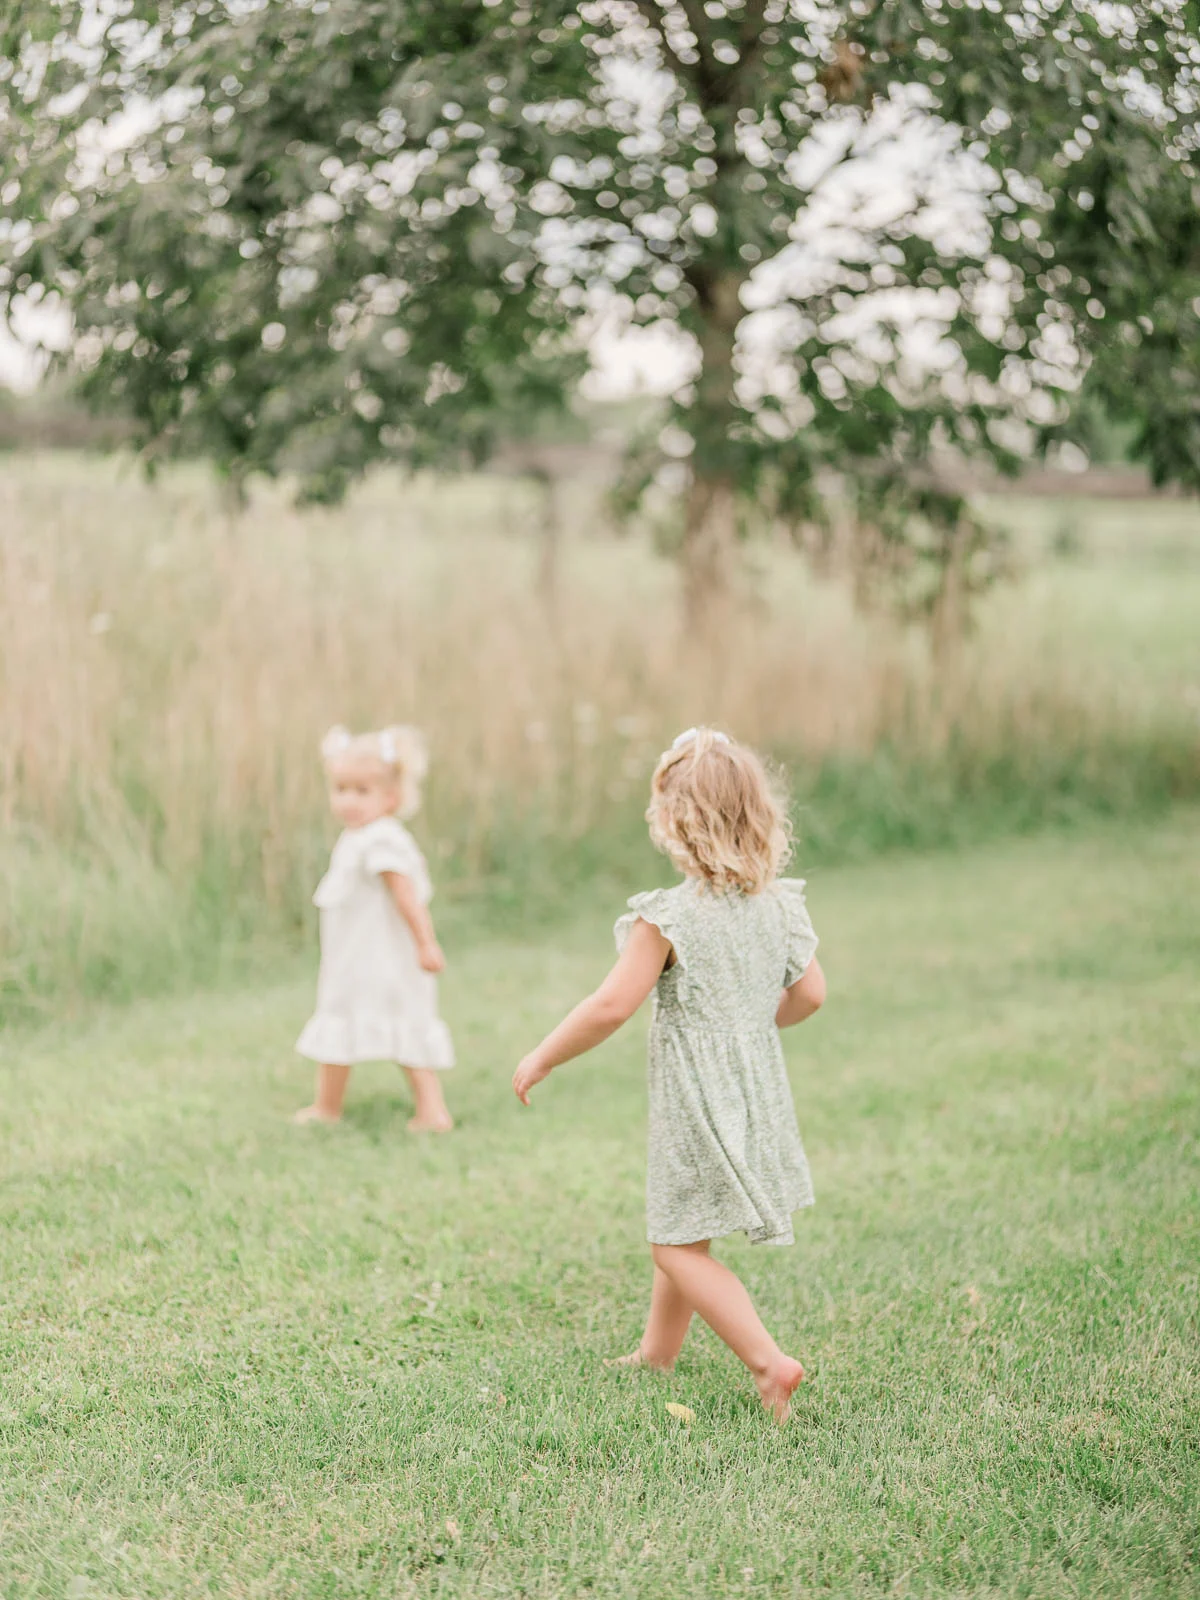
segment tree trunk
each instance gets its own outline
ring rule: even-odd
[[[234,461],[221,475],[219,481],[220,500],[224,514],[231,525],[238,524],[249,503],[249,495],[247,485],[247,475],[243,464],[239,461]]]
[[[682,559],[683,610],[686,630],[691,634],[706,635],[711,633],[731,604],[736,590],[737,549],[736,538],[736,490],[731,480],[695,472],[685,500],[685,523]]]
[[[701,363],[691,415],[693,443],[690,486],[686,497],[682,547],[684,619],[688,632],[707,633],[735,596],[737,570],[737,484],[731,456],[731,434],[736,421],[734,353],[737,327],[742,315],[740,290],[745,274],[735,270],[709,271],[696,267],[689,275],[696,297],[695,308]]]
[[[539,594],[548,612],[557,613],[560,595],[560,585],[562,526],[560,511],[559,485],[553,473],[547,470],[533,473],[542,493],[542,512],[538,561],[537,584]]]
[[[946,532],[942,548],[939,581],[930,612],[930,636],[934,659],[943,670],[952,667],[967,631],[968,605],[967,567],[971,543],[971,530],[960,521]]]

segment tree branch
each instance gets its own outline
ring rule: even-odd
[[[766,19],[766,0],[745,0],[739,31],[738,46],[741,59],[739,74],[743,73],[747,65],[753,64],[761,53],[762,45],[762,34]]]
[[[658,37],[663,47],[672,57],[679,74],[695,92],[702,108],[706,109],[724,102],[718,86],[721,74],[718,65],[707,46],[702,8],[692,0],[670,0],[665,8],[654,0],[634,0],[637,9]],[[696,36],[698,61],[690,62],[683,60],[672,42],[664,21],[667,12],[674,9],[682,11],[690,31]]]
[[[695,37],[702,70],[710,85],[715,89],[720,75],[718,64],[709,46],[703,7],[699,0],[676,0],[686,19],[690,30]]]

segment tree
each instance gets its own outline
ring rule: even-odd
[[[535,413],[557,406],[583,367],[583,353],[555,342],[551,300],[535,273],[514,270],[523,241],[480,221],[468,175],[480,160],[478,127],[447,113],[451,94],[478,98],[508,52],[496,49],[487,12],[436,6],[138,5],[103,10],[52,3],[25,7],[7,45],[20,67],[11,82],[3,127],[17,223],[8,240],[10,291],[58,295],[72,312],[83,393],[99,406],[120,405],[134,416],[151,455],[203,450],[237,481],[254,472],[297,472],[307,498],[333,500],[373,459],[400,455],[415,465],[482,456],[513,407]],[[512,137],[499,123],[497,161]],[[436,68],[437,94],[421,73]]]
[[[487,452],[502,414],[559,404],[582,367],[587,330],[601,314],[676,329],[693,359],[673,398],[668,438],[687,461],[681,541],[688,612],[699,621],[726,585],[736,527],[749,510],[796,526],[828,515],[830,472],[874,542],[935,552],[932,606],[968,589],[986,550],[960,498],[940,488],[929,464],[940,447],[1011,467],[1024,447],[1082,429],[1075,403],[1085,374],[1119,406],[1129,372],[1137,375],[1146,451],[1158,476],[1200,483],[1195,144],[1200,53],[1195,0],[772,0],[457,0],[109,0],[25,0],[7,34],[15,69],[0,89],[1,176],[12,213],[1,292],[58,294],[70,306],[90,394],[129,406],[153,449],[205,447],[232,472],[296,470],[324,496],[381,455],[426,461]],[[663,464],[659,437],[629,462],[635,491]],[[881,159],[895,174],[884,193],[863,178]]]

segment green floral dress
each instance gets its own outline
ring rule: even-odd
[[[757,895],[716,891],[691,878],[674,888],[635,895],[615,929],[619,951],[639,917],[657,926],[674,948],[675,961],[657,983],[649,1048],[649,1138],[647,1192],[647,1237],[652,1244],[685,1244],[744,1231],[753,1243],[792,1244],[792,1213],[814,1200],[808,1166],[799,1135],[775,1015],[782,990],[801,978],[819,943],[806,911],[803,880],[779,880]]]

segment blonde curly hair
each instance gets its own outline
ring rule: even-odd
[[[736,890],[755,895],[775,880],[791,854],[791,833],[785,794],[755,751],[703,726],[679,737],[660,759],[653,776],[647,818],[653,843],[686,875],[698,877],[718,891]]]
[[[415,727],[408,725],[392,725],[377,731],[354,735],[342,725],[334,725],[323,737],[319,748],[327,774],[353,772],[372,776],[380,782],[394,784],[398,797],[396,812],[402,818],[410,817],[420,808],[421,786],[428,770],[428,750],[424,735]]]

